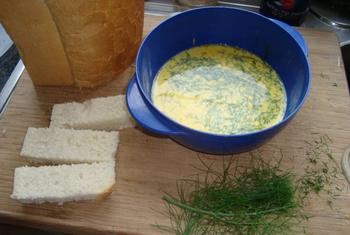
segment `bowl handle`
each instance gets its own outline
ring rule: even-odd
[[[135,74],[130,81],[127,88],[126,97],[126,101],[127,107],[131,115],[136,121],[139,124],[144,128],[154,133],[164,135],[177,135],[181,134],[171,129],[163,124],[149,109],[145,103],[139,89],[137,84]]]
[[[281,27],[291,35],[297,42],[302,49],[305,55],[308,56],[308,49],[307,44],[304,38],[301,34],[301,33],[294,29],[294,28],[283,22],[278,20],[269,18],[272,21]]]

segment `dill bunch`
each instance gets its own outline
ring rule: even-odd
[[[254,160],[253,166],[248,168],[244,168],[243,172],[239,172],[237,165],[233,167],[233,158],[230,158],[229,162],[223,164],[223,168],[221,172],[215,171],[200,158],[204,169],[199,169],[203,174],[201,178],[200,174],[193,178],[178,180],[177,185],[177,197],[167,195],[162,198],[166,203],[169,210],[170,219],[172,224],[171,230],[177,234],[187,235],[192,234],[286,234],[290,229],[291,221],[298,218],[298,213],[299,203],[293,199],[295,191],[293,184],[293,174],[279,171],[279,163],[274,166],[265,162],[260,157]]]
[[[251,153],[251,160],[249,166],[240,166],[238,158],[233,156],[227,161],[223,158],[222,170],[214,170],[214,161],[208,164],[198,155],[202,168],[194,167],[200,173],[185,179],[177,180],[177,192],[176,196],[168,194],[162,197],[168,210],[167,212],[171,223],[170,227],[157,225],[158,228],[179,235],[202,234],[246,234],[250,235],[295,234],[302,229],[298,224],[309,217],[302,210],[311,193],[319,194],[323,191],[333,198],[336,192],[342,192],[344,179],[340,173],[340,169],[330,150],[329,145],[332,141],[326,134],[311,142],[307,142],[303,172],[299,177],[288,171],[282,170],[280,166],[284,156],[281,151],[281,158],[273,163],[264,161],[261,155]]]

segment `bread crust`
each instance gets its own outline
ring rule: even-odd
[[[116,182],[115,179],[114,181],[110,186],[109,188],[108,188],[103,192],[97,196],[95,200],[98,201],[102,201],[106,199],[113,191],[113,188]]]
[[[76,86],[81,87],[95,87],[115,78],[128,67],[133,63],[137,50],[142,38],[143,24],[144,1],[138,0],[97,0],[93,1],[79,0],[63,0],[59,1],[53,0],[48,0],[46,3],[56,24],[59,33],[72,71]]]
[[[24,0],[20,1],[0,1],[0,21],[16,45],[27,70],[30,75],[33,82],[37,85],[55,85],[69,86],[74,85],[74,81],[64,48],[55,24],[48,8],[44,1]]]
[[[144,0],[96,0],[92,1],[80,0],[47,0],[43,1],[31,0],[0,1],[0,20],[16,44],[26,67],[35,85],[48,86],[62,86],[95,87],[115,78],[133,63],[137,50],[142,38],[144,10]]]
[[[58,165],[67,164],[71,165],[72,164],[77,164],[88,163],[88,164],[104,162],[109,162],[104,160],[100,161],[92,161],[90,162],[85,160],[79,161],[68,161],[68,159],[64,159],[55,161],[47,159],[40,159],[40,160],[35,158],[26,156],[27,157],[24,157],[26,162],[31,166],[38,166],[36,167],[50,165],[54,166]],[[109,161],[113,161],[115,160],[111,160]]]

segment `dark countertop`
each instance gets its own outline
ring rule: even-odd
[[[0,92],[4,86],[9,78],[12,72],[19,61],[20,59],[20,55],[19,57],[18,51],[14,44],[0,57]]]

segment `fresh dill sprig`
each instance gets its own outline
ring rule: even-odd
[[[199,175],[189,179],[178,180],[177,185],[177,196],[166,195],[162,198],[166,203],[168,209],[173,230],[175,234],[183,235],[194,234],[282,234],[289,229],[290,222],[298,217],[298,202],[294,200],[293,176],[289,173],[284,173],[279,170],[279,164],[274,166],[269,163],[264,162],[260,157],[252,156],[252,158],[256,158],[253,166],[238,173],[238,168],[234,167],[232,157],[227,163],[223,162],[223,168],[221,172],[213,170],[209,165],[199,158],[204,168],[199,170],[203,173],[202,177]]]
[[[290,171],[282,170],[281,165],[283,158],[282,151],[280,159],[273,163],[264,161],[261,155],[251,153],[251,160],[249,166],[243,166],[239,164],[239,158],[232,156],[226,161],[224,157],[221,170],[215,170],[214,162],[206,162],[199,155],[198,159],[201,163],[201,167],[193,167],[198,171],[196,175],[177,181],[177,195],[168,194],[162,197],[167,209],[170,221],[170,226],[156,226],[160,229],[178,235],[203,234],[248,234],[256,235],[265,234],[269,235],[276,234],[294,234],[301,229],[300,222],[308,218],[302,210],[306,200],[311,193],[326,192],[334,197],[334,192],[343,190],[336,181],[340,178],[339,168],[329,147],[330,140],[329,136],[322,136],[318,139],[307,144],[305,169],[303,174],[299,177]]]

